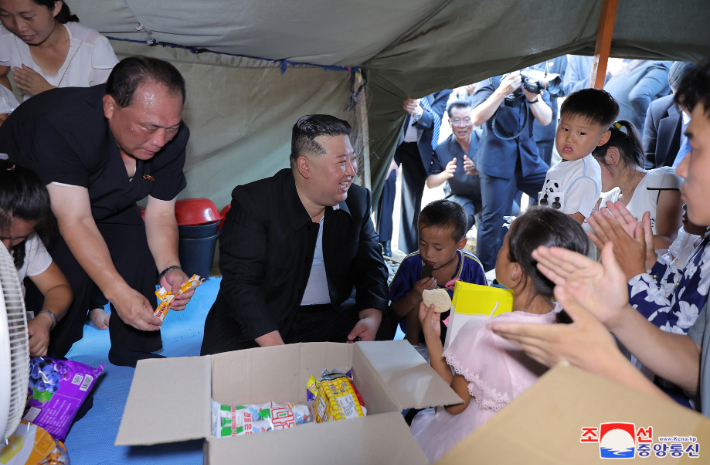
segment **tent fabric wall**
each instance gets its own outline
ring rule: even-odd
[[[138,54],[164,59],[174,64],[185,77],[187,85],[187,97],[183,118],[190,129],[191,135],[187,148],[188,157],[185,169],[188,185],[179,197],[204,197],[213,200],[220,208],[231,201],[231,191],[236,186],[273,175],[277,170],[289,166],[291,127],[300,116],[313,113],[328,113],[352,121],[355,113],[345,111],[349,98],[349,72],[326,70],[319,67],[289,67],[284,74],[278,65],[265,61],[207,53],[194,54],[184,49],[138,44],[120,41],[111,41],[119,59]]]
[[[602,1],[581,1],[453,0],[396,42],[362,65],[369,80],[368,91],[372,185],[375,198],[379,197],[391,158],[406,114],[401,107],[406,97],[419,98],[439,90],[472,83],[489,77],[523,68],[563,54],[593,54]],[[710,3],[705,0],[620,0],[612,45],[612,55],[625,57],[693,61],[700,61],[710,56],[710,30],[706,26],[710,17]]]
[[[123,39],[146,40],[150,37],[158,41],[230,54],[323,65],[357,66],[375,55],[446,2],[447,0],[358,0],[341,1],[323,0],[247,0],[238,2],[223,0],[67,0],[71,7],[83,22],[108,35]],[[143,24],[145,30],[137,31],[138,20]]]

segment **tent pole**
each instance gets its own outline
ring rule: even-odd
[[[370,148],[369,127],[367,109],[366,92],[364,87],[361,94],[361,98],[356,107],[356,116],[360,129],[362,140],[362,155],[363,163],[361,177],[363,183],[363,187],[372,191],[370,161]],[[359,88],[362,83],[362,76],[358,75],[355,85],[355,88]]]
[[[603,0],[601,12],[591,73],[590,84],[591,88],[603,89],[606,74],[607,64],[610,52],[614,26],[618,4],[618,0]]]

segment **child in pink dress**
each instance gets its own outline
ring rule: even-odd
[[[484,327],[491,321],[469,321],[461,329],[448,349],[444,351],[440,338],[439,313],[421,303],[420,318],[432,366],[463,400],[462,404],[423,410],[412,420],[411,431],[429,460],[435,462],[457,443],[486,422],[498,411],[532,385],[547,368],[526,356],[522,350]],[[548,324],[570,321],[559,305],[553,302],[553,284],[536,269],[536,262],[530,254],[540,245],[565,248],[587,255],[588,240],[581,226],[567,215],[549,208],[531,208],[528,212],[517,218],[512,224],[497,258],[496,275],[498,282],[514,291],[513,311],[496,317],[496,321]]]

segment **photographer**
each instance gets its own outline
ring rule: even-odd
[[[504,239],[503,217],[511,214],[513,199],[517,189],[526,193],[532,198],[536,198],[543,185],[549,167],[539,156],[533,132],[533,121],[537,120],[544,127],[552,122],[552,113],[547,92],[535,93],[523,87],[523,77],[518,73],[502,76],[497,76],[478,83],[472,97],[472,121],[475,126],[484,125],[479,146],[477,168],[480,174],[483,209],[478,232],[477,254],[486,271],[495,267],[496,258]]]

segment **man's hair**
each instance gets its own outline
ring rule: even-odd
[[[560,108],[560,115],[575,116],[581,117],[589,121],[605,127],[609,126],[617,119],[619,112],[619,106],[615,99],[608,92],[598,89],[582,89],[571,94],[565,99]]]
[[[114,98],[117,104],[122,108],[128,107],[132,102],[135,92],[140,85],[150,81],[164,85],[170,93],[181,96],[184,104],[186,95],[185,80],[179,71],[171,64],[163,60],[142,56],[132,56],[121,60],[112,70],[106,84],[106,93]]]
[[[463,109],[467,108],[471,109],[472,107],[470,102],[466,100],[456,100],[449,105],[447,109],[447,113],[450,119],[452,118],[452,113],[454,109]]]
[[[691,113],[697,104],[703,104],[705,114],[710,118],[710,62],[705,62],[704,64],[696,66],[689,71],[679,84],[674,99],[677,104],[684,105]]]
[[[326,135],[327,136],[350,135],[352,131],[350,124],[346,121],[330,115],[318,114],[313,115],[307,115],[298,119],[292,130],[291,151],[290,158],[293,165],[299,157],[308,153],[315,154],[325,154],[326,150],[314,139],[320,136]]]
[[[438,200],[428,204],[426,207],[421,210],[418,221],[420,230],[423,224],[423,227],[452,228],[452,237],[456,243],[466,235],[467,215],[463,207],[456,203],[448,200]]]
[[[685,62],[674,62],[670,69],[668,77],[668,81],[669,85],[672,89],[677,90],[680,83],[688,74],[689,72],[697,66],[695,63]]]

